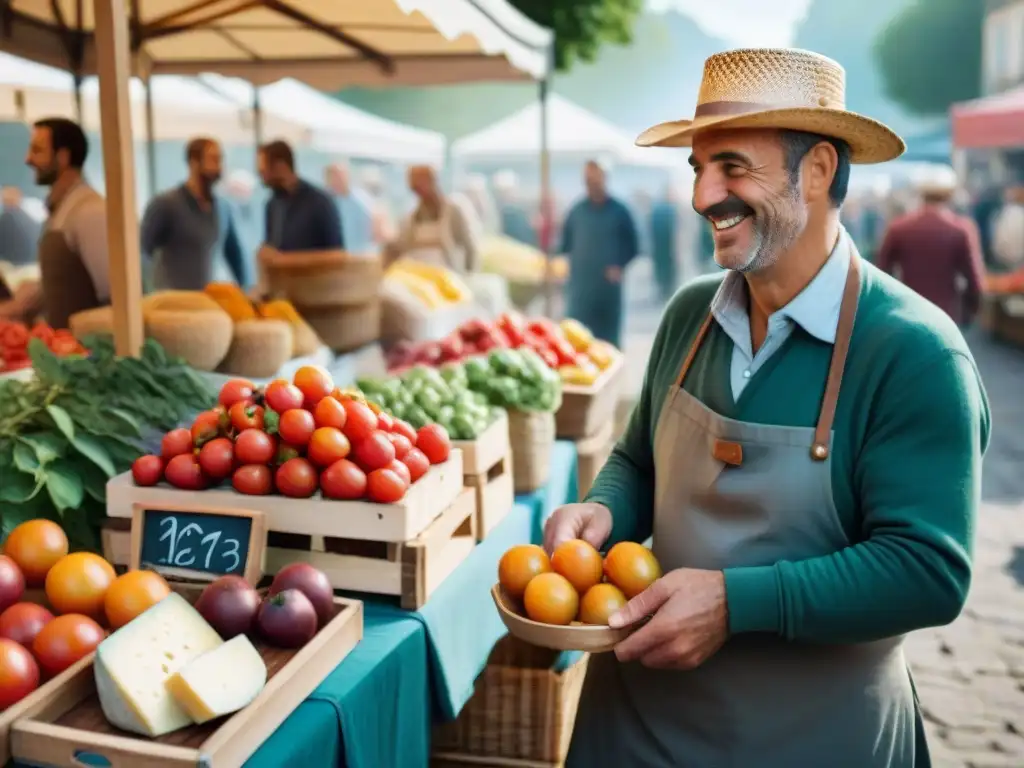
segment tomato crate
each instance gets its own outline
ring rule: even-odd
[[[473,490],[476,502],[476,531],[479,542],[511,511],[514,501],[511,447],[509,436],[509,423],[507,413],[502,411],[501,416],[473,441],[457,441],[452,444],[462,450],[465,487]]]
[[[17,763],[58,768],[79,768],[84,765],[103,765],[115,768],[142,766],[149,768],[236,768],[244,763],[259,747],[344,659],[363,637],[363,606],[361,601],[335,597],[335,615],[307,644],[298,649],[286,650],[254,642],[269,672],[266,686],[249,706],[229,716],[153,738],[125,732],[106,722],[97,696],[92,654],[81,660],[24,701],[10,732],[10,754]],[[192,602],[199,597],[201,587],[174,583],[171,587]]]
[[[579,440],[598,434],[605,424],[614,420],[616,409],[625,379],[624,356],[620,353],[592,385],[562,384],[562,403],[555,415],[556,421],[556,436],[560,439]]]
[[[614,420],[608,420],[596,435],[576,441],[576,445],[578,460],[578,493],[581,501],[585,498],[598,474],[606,462],[614,446],[615,440],[615,427]]]

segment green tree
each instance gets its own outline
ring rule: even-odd
[[[576,61],[593,62],[602,44],[607,42],[623,45],[629,44],[632,40],[633,25],[643,6],[643,0],[512,0],[512,4],[535,22],[553,30],[555,34],[555,64],[560,71],[568,70]]]
[[[981,85],[983,3],[978,0],[917,0],[893,20],[875,39],[874,51],[887,95],[910,111],[923,116],[944,115],[952,104],[979,96]]]

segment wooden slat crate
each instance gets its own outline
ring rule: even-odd
[[[562,405],[556,413],[556,434],[559,439],[579,440],[597,433],[605,423],[613,419],[618,402],[625,380],[624,356],[620,354],[592,385],[587,386],[564,384],[562,388]]]
[[[514,503],[514,493],[508,418],[505,413],[473,441],[458,441],[453,444],[463,452],[464,486],[473,490],[476,501],[476,531],[479,542],[510,512]]]

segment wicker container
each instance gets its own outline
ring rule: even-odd
[[[357,305],[342,305],[330,307],[300,307],[299,312],[325,345],[337,353],[349,352],[379,340],[381,333],[381,303],[375,296],[370,301]]]
[[[234,333],[229,351],[219,367],[222,372],[258,379],[274,377],[277,373],[293,356],[293,330],[284,320],[268,319],[255,319],[235,323]]]
[[[518,761],[533,766],[561,766],[567,756],[588,660],[586,654],[562,672],[553,669],[559,652],[531,646],[506,635],[495,647],[484,671],[477,680],[474,694],[455,721],[443,724],[434,729],[432,740],[435,766],[466,764],[490,765],[488,758],[504,761]]]
[[[546,484],[550,476],[552,450],[555,440],[555,415],[549,412],[519,411],[508,411],[509,425],[509,437],[511,445],[514,489],[516,493],[532,492]]]
[[[380,254],[354,254],[339,250],[281,253],[265,245],[260,253],[260,263],[267,293],[271,296],[288,300],[298,307],[302,307],[304,317],[310,308],[334,307],[340,305],[364,305],[376,296],[383,274],[382,260]]]

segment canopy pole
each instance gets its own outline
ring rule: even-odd
[[[258,86],[253,85],[253,104],[252,108],[253,114],[253,121],[254,137],[257,149],[264,144],[263,127],[263,112],[261,103],[260,90]]]
[[[83,79],[80,74],[76,73],[73,78],[73,85],[74,105],[76,121],[79,125],[83,125],[83,118],[82,95],[81,91],[82,87]]]
[[[550,184],[549,121],[548,107],[549,81],[546,77],[539,82],[540,122],[540,212],[541,234],[545,236],[542,245],[546,258],[545,263],[544,291],[545,301],[545,315],[550,318],[554,317],[553,245],[551,236],[553,229],[550,225],[551,208],[550,201],[551,190]]]
[[[152,88],[152,75],[145,82],[145,111],[146,133],[146,151],[149,197],[151,201],[157,195],[157,163],[155,141],[155,119]]]
[[[133,143],[129,96],[130,63],[128,25],[128,11],[123,0],[94,0],[96,52],[103,153],[106,188],[106,205],[111,299],[113,311],[115,348],[118,355],[138,357],[144,342],[141,306],[141,271],[134,171]]]

